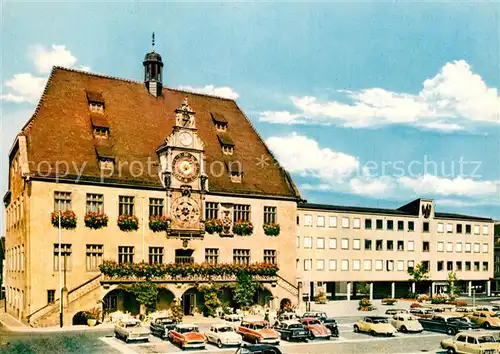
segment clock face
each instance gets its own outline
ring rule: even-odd
[[[189,146],[192,144],[193,140],[193,138],[191,134],[187,132],[182,132],[181,134],[180,132],[179,139],[180,143],[184,146]]]
[[[200,166],[198,161],[193,155],[189,153],[184,152],[179,154],[174,158],[173,163],[173,175],[179,180],[187,184],[197,178],[200,170]]]

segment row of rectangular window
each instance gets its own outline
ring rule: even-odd
[[[96,194],[88,193],[86,196],[86,212],[104,213],[104,198],[103,194]],[[71,200],[71,192],[55,192],[54,197],[54,211],[62,210],[63,211],[72,209]],[[135,215],[135,196],[119,196],[119,215]],[[246,204],[233,204],[233,217],[234,221],[242,220],[251,221],[251,206]],[[164,199],[160,198],[149,198],[149,216],[159,216],[164,215]],[[205,215],[205,219],[219,219],[219,213],[220,203],[216,202],[206,202]],[[264,223],[277,223],[277,207],[273,206],[264,206],[263,215],[264,219]]]
[[[397,231],[405,231],[405,222],[399,219],[395,225],[394,220],[386,220],[386,225],[385,230],[391,231],[397,229]],[[316,218],[316,227],[326,227],[325,216],[318,215]],[[351,228],[351,221],[350,217],[341,217],[341,224],[342,228]],[[335,228],[337,227],[337,216],[328,216],[328,227]],[[313,216],[307,213],[304,217],[304,226],[313,226]],[[384,219],[375,219],[375,230],[384,230]],[[357,229],[361,229],[361,218],[352,218],[352,228]],[[364,228],[369,230],[373,229],[372,218],[364,218]],[[407,221],[407,231],[415,231],[415,225],[414,221]],[[422,227],[422,232],[430,232],[430,226],[429,222],[423,222]],[[472,224],[465,224],[465,234],[472,234]],[[444,223],[437,223],[437,232],[444,232]],[[463,224],[456,224],[456,233],[463,233]],[[483,235],[489,235],[489,225],[483,225]],[[449,233],[453,232],[453,224],[446,224],[446,229]],[[474,225],[474,234],[480,234],[480,225]],[[300,225],[300,218],[297,216],[297,224]]]
[[[396,250],[401,251],[405,251],[405,244],[403,240],[397,240],[396,243],[392,240],[386,240],[384,249],[384,240],[380,239],[378,240],[364,239],[364,250],[391,251]],[[465,252],[470,253],[470,252],[479,253],[481,252],[481,243],[475,243],[472,250],[472,243],[466,242],[465,245]],[[350,250],[350,239],[342,237],[340,250]],[[326,249],[325,238],[317,237],[316,240],[316,249]],[[337,238],[328,238],[328,249],[338,249]],[[312,237],[304,237],[303,246],[306,249],[312,249]],[[361,239],[352,239],[352,250],[361,250]],[[430,252],[430,241],[423,241],[422,246],[422,252]],[[407,251],[415,251],[415,241],[411,240],[407,242]],[[455,242],[455,252],[463,252],[463,242]],[[445,243],[441,241],[437,243],[437,252],[444,252],[444,245]],[[453,252],[453,242],[446,242],[446,252]],[[489,253],[489,243],[482,243],[482,253]],[[297,236],[296,241],[296,247],[300,249],[300,236]],[[373,248],[373,241],[376,242]]]
[[[7,267],[6,271],[24,271],[25,261],[25,255],[24,246],[23,244],[14,247],[5,251],[5,259]]]
[[[340,271],[349,271],[351,265],[351,270],[358,271],[362,270],[365,271],[395,271],[407,271],[413,269],[415,265],[415,261],[411,260],[407,262],[407,267],[405,270],[405,261],[403,260],[396,261],[392,260],[361,260],[357,259],[350,261],[346,259],[340,260]],[[448,261],[446,264],[446,271],[463,271],[462,263],[465,263],[465,271],[472,271],[472,264],[474,267],[474,271],[480,271],[481,267],[481,262],[477,261],[473,262],[469,261],[461,262],[463,261]],[[328,259],[328,270],[333,271],[337,271],[338,269],[337,259]],[[316,259],[316,270],[320,271],[325,270],[326,261],[323,259]],[[312,259],[303,259],[303,270],[307,271],[311,270],[312,264]],[[438,261],[436,265],[437,271],[444,271],[444,261]],[[488,271],[489,267],[489,262],[482,262],[482,271]],[[296,269],[299,270],[301,265],[300,259],[296,259]],[[429,261],[423,261],[424,267],[428,269],[429,265]]]
[[[59,253],[59,244],[54,244],[53,255],[53,267],[54,271],[58,271],[60,261],[61,263],[61,269],[68,271],[72,269],[72,244],[61,244],[61,249]],[[99,265],[103,263],[104,245],[92,244],[86,244],[86,271],[99,271]],[[135,250],[135,246],[118,246],[118,263],[130,263],[134,262]],[[249,249],[233,249],[233,264],[249,264],[251,255]],[[159,264],[164,262],[164,247],[155,247],[149,247],[149,256],[148,260],[150,264]],[[205,248],[205,262],[212,264],[219,264],[219,248]],[[263,261],[267,263],[277,264],[277,250],[265,249],[263,252]],[[191,263],[194,259],[191,257],[176,257],[176,263]],[[60,253],[61,259],[58,258]]]
[[[16,199],[16,200],[12,202],[8,208],[6,210],[6,226],[7,230],[8,230],[20,223],[24,218],[24,198],[22,194]]]

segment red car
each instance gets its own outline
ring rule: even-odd
[[[257,344],[274,344],[279,345],[280,341],[280,335],[277,331],[273,329],[267,321],[257,320],[252,321],[246,320],[248,321],[242,321],[241,325],[238,327],[237,331],[243,338],[246,341]]]
[[[321,338],[330,339],[332,336],[330,329],[329,329],[321,323],[318,319],[314,318],[304,318],[300,321],[309,332],[309,337],[310,339]]]
[[[189,324],[179,324],[173,329],[168,332],[168,337],[171,342],[180,346],[183,350],[189,348],[194,348],[205,349],[205,342],[206,338],[203,334],[199,333],[199,329],[198,326]]]

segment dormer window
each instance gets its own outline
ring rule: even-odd
[[[228,155],[233,155],[234,151],[234,144],[231,138],[226,134],[220,134],[217,136],[222,149],[223,154]]]
[[[103,170],[113,170],[114,168],[114,159],[111,159],[101,158],[99,162],[100,164],[100,169]]]
[[[236,183],[241,183],[242,181],[242,176],[243,172],[241,162],[237,161],[227,161],[227,166],[231,182]]]
[[[231,182],[236,183],[241,183],[242,181],[242,173],[241,171],[237,172],[238,171],[234,171],[230,174]]]
[[[98,127],[94,128],[94,137],[99,138],[107,138],[109,135],[109,129],[107,128]]]
[[[104,138],[104,139],[108,138],[110,133],[110,129],[109,124],[105,116],[105,115],[97,113],[91,113],[90,117],[93,130],[93,134],[95,138]]]
[[[87,100],[89,104],[89,108],[91,112],[103,114],[104,112],[104,100],[101,93],[100,92],[90,91],[86,91]]]
[[[215,127],[218,132],[225,132],[227,131],[228,123],[225,117],[220,113],[211,112],[212,119]]]

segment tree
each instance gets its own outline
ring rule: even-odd
[[[426,268],[422,262],[414,266],[413,268],[409,268],[407,272],[411,277],[410,281],[417,283],[417,284],[429,279],[429,270]]]
[[[457,295],[458,295],[462,292],[462,288],[461,287],[457,285],[459,281],[455,272],[451,270],[448,274],[447,285],[446,292],[448,296],[452,301],[456,299]]]
[[[149,311],[153,310],[156,306],[157,299],[158,295],[158,289],[156,284],[147,281],[145,282],[141,282],[135,283],[131,286],[129,290],[134,294],[137,300],[141,306],[141,314],[144,307]]]
[[[260,287],[260,284],[252,278],[252,276],[246,273],[240,273],[237,277],[237,281],[234,290],[234,299],[237,304],[242,308],[246,308],[252,305],[255,294]]]

